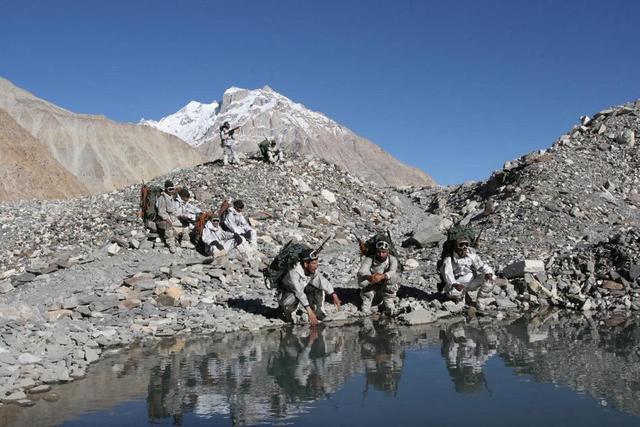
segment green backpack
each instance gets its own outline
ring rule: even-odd
[[[301,243],[293,243],[290,240],[279,252],[267,268],[263,270],[266,289],[273,289],[281,286],[281,282],[284,277],[300,260],[300,255],[303,251],[311,249],[310,247]]]
[[[270,140],[265,138],[263,141],[258,144],[260,151],[264,159],[266,159],[268,150],[271,143],[271,141]]]

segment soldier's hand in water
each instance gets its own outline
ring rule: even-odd
[[[243,239],[241,235],[237,233],[234,233],[234,239],[236,244],[238,245],[242,244]]]
[[[315,326],[319,324],[318,318],[317,317],[314,311],[309,307],[307,307],[307,312],[309,320],[309,324],[312,326]]]
[[[332,295],[333,303],[337,308],[339,310],[341,306],[341,302],[337,294],[337,293],[334,292]]]
[[[453,284],[453,288],[460,292],[462,292],[464,289],[465,288],[464,285],[457,283],[455,284]]]

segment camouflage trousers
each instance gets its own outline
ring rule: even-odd
[[[234,145],[224,145],[223,148],[223,163],[224,165],[231,164],[240,164],[240,161],[238,156]]]
[[[163,221],[158,221],[160,222],[156,222],[156,227],[158,234],[165,244],[171,251],[175,251],[176,243],[176,231],[177,227],[170,226],[169,224]]]
[[[300,305],[299,302],[294,293],[285,291],[280,291],[280,295],[278,299],[279,308],[285,321],[295,323],[301,323],[301,320],[294,314]],[[326,312],[324,311],[325,293],[324,291],[313,286],[309,285],[305,289],[305,293],[308,299],[310,307],[315,312],[318,319],[323,320],[326,316]],[[306,312],[302,315],[306,316]]]
[[[361,308],[364,313],[370,313],[373,301],[376,296],[378,296],[382,298],[384,308],[387,310],[390,315],[394,315],[396,312],[395,302],[396,294],[399,288],[399,283],[395,280],[391,279],[375,284],[371,284],[361,289],[360,294],[362,301],[362,306]]]
[[[492,296],[492,292],[494,288],[494,282],[485,279],[483,274],[472,275],[468,275],[457,278],[458,282],[464,286],[463,290],[459,291],[450,285],[445,286],[445,291],[449,297],[455,300],[459,300],[463,299],[465,294],[469,296],[471,300],[475,301],[479,298],[486,298]]]

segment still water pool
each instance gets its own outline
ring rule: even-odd
[[[421,327],[403,327],[389,322],[367,319],[351,324],[322,326],[313,332],[307,328],[274,330],[185,340],[175,339],[114,355],[93,366],[87,379],[54,388],[52,401],[41,400],[32,408],[1,407],[0,418],[5,425],[126,426],[155,425],[232,425],[287,424],[311,426],[390,425],[478,426],[640,426],[640,322],[622,321],[605,323],[553,313],[509,322],[458,319]]]

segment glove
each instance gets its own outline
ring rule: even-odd
[[[216,241],[214,243],[213,241],[213,245],[219,250],[224,250],[224,248],[222,244],[220,242]]]
[[[243,240],[242,236],[240,234],[236,233],[234,233],[234,239],[236,244],[238,245],[242,244]]]

